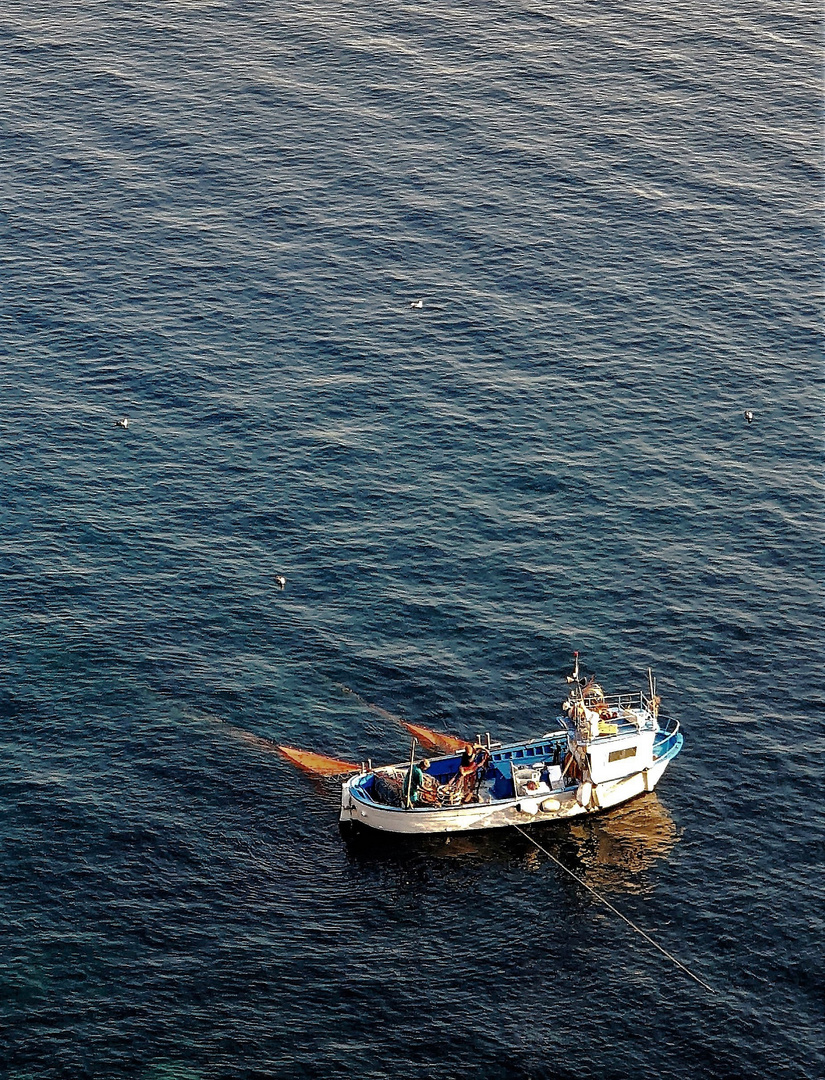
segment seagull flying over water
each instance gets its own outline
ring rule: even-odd
[[[127,430],[129,422],[128,417],[124,417],[116,421],[116,426],[120,427]]]

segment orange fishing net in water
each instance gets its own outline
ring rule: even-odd
[[[305,771],[316,775],[327,776],[333,776],[360,771],[360,765],[335,758],[282,745],[278,745],[277,749],[286,759]]]

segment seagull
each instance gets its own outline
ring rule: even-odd
[[[754,417],[754,413],[749,410],[744,412],[744,416],[749,425],[753,421]]]
[[[124,417],[116,421],[116,426],[120,427],[127,430],[129,422],[128,417]]]
[[[275,584],[280,590],[284,589],[286,582],[286,577],[282,575],[277,575],[275,578]]]
[[[410,307],[414,309],[422,309],[424,305],[423,300],[420,299],[415,301],[410,302]]]

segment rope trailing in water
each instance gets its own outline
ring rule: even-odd
[[[518,825],[512,826],[525,837],[558,866],[574,879],[577,883],[589,891],[595,898],[618,916],[634,930],[692,979],[710,992],[716,994],[716,990],[697,976],[675,957],[665,949],[577,875],[570,870],[559,860]]]

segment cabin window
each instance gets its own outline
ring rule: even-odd
[[[612,762],[632,757],[636,755],[636,746],[632,746],[626,748],[610,752],[608,756],[608,761]]]
[[[515,756],[518,758],[523,758],[524,756],[524,750],[519,750],[515,752]]]
[[[504,755],[504,759],[509,761],[512,757],[512,752],[505,752]]]

